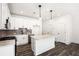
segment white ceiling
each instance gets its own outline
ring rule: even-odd
[[[35,17],[39,17],[39,10],[38,6],[39,4],[35,3],[15,3],[11,4],[12,3],[8,4],[11,14],[15,14],[27,16]],[[43,4],[41,4],[41,5],[45,5]],[[44,6],[41,7],[43,8]]]
[[[72,3],[73,4],[68,3],[70,4],[66,3],[65,4],[63,3],[10,3],[8,4],[11,14],[15,14],[20,15],[34,17],[39,17],[39,9],[38,5],[42,4],[41,5],[43,6],[41,8],[42,12],[41,10],[42,15],[41,13],[43,19],[50,19],[51,16],[50,11],[52,8],[53,12],[53,17],[55,17],[65,14],[72,14],[73,13],[75,9],[78,9],[79,11],[79,8],[77,8],[75,7],[79,7],[79,4],[75,3],[76,4]]]

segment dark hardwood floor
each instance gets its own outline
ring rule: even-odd
[[[26,45],[21,45],[16,47],[17,51],[16,49],[16,56],[33,56],[34,55],[31,49],[31,44],[24,44]]]
[[[56,44],[56,47],[46,52],[39,55],[37,56],[79,56],[79,44],[72,43],[68,45],[64,44],[65,43],[56,42],[55,46]],[[31,49],[31,44],[27,44],[25,45],[17,46],[16,55],[19,56],[34,56],[34,55]]]

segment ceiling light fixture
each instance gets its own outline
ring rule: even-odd
[[[43,6],[39,5],[38,4],[39,10],[39,17],[41,17],[41,7]]]
[[[51,16],[51,21],[52,19],[52,10],[50,10]]]

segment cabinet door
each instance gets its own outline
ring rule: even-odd
[[[39,26],[35,26],[34,28],[33,26],[32,33],[35,34],[40,34],[41,32],[41,30]]]
[[[56,41],[65,43],[66,41],[66,32],[61,32],[59,33],[58,34],[56,40]]]
[[[16,35],[17,41],[17,45],[21,45],[21,43],[23,39],[21,35]]]
[[[56,24],[55,22],[54,28],[56,37],[56,41],[65,43],[66,41],[66,24],[65,24],[62,22],[57,22]]]
[[[21,45],[29,43],[28,42],[28,35],[18,35],[16,36],[17,38],[17,45]]]
[[[23,38],[21,42],[23,43],[21,44],[27,44],[28,42],[28,35],[24,35],[26,36],[23,36]]]
[[[15,55],[15,51],[14,48],[15,50],[15,45],[4,45],[6,46],[1,46],[0,49],[0,56],[14,56]]]

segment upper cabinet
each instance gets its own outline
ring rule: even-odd
[[[6,19],[8,19],[8,16],[10,20],[11,14],[10,16],[10,11],[8,7],[8,4],[4,3],[2,3],[2,24],[1,29],[5,29]]]
[[[42,18],[31,18],[22,16],[12,15],[12,18],[10,24],[11,22],[11,29],[15,29],[24,28],[31,29],[33,34],[42,34]]]

